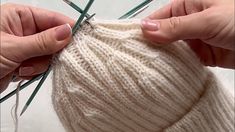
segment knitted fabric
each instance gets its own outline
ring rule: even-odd
[[[159,46],[145,39],[142,34],[138,20],[106,21],[96,20],[82,26],[75,36],[73,41],[67,47],[54,57],[53,76],[53,90],[52,97],[54,108],[66,130],[69,132],[159,132],[163,131],[168,132],[234,132],[234,107],[233,96],[228,93],[220,84],[215,77],[206,67],[202,66],[197,58],[186,44],[182,41],[178,41],[168,45]]]

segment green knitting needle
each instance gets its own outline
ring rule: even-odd
[[[94,1],[95,0],[89,0],[89,1],[81,15],[75,24],[72,30],[73,36],[80,27],[80,25],[84,18],[91,6]]]
[[[149,7],[149,5],[145,5],[145,6],[141,8],[135,13],[134,13],[128,17],[126,18],[132,18],[136,16],[142,12]]]
[[[20,87],[20,90],[22,90],[34,82],[38,80],[43,76],[47,76],[43,78],[39,83],[37,87],[34,91],[32,95],[31,95],[29,100],[27,102],[29,103],[25,103],[28,105],[25,105],[22,112],[21,111],[21,115],[22,115],[29,105],[35,96],[37,92],[41,86],[39,85],[42,85],[48,75],[50,71],[49,69],[47,72],[39,75],[30,80],[24,84]],[[118,19],[124,19],[124,17],[123,16],[127,17],[125,18],[130,18],[130,17],[135,15],[139,13],[145,9],[146,9],[145,4],[141,3],[138,7],[139,7],[138,10],[133,11],[133,9],[121,17]],[[76,5],[70,1],[68,0],[64,0],[64,1],[76,10],[81,13],[85,12],[84,11]],[[0,103],[4,102],[6,100],[11,97],[15,94],[17,90],[15,88],[15,90],[8,94],[2,98],[0,99]],[[85,15],[81,16],[84,17],[84,16],[88,18],[92,17],[89,14],[85,13]],[[79,25],[81,24],[77,23],[74,25],[78,24]],[[77,30],[73,29],[74,32]],[[75,26],[78,27],[80,26]],[[148,1],[150,0],[146,0]]]
[[[20,116],[24,113],[30,104],[37,93],[46,79],[49,74],[51,70],[51,69],[50,65],[48,69],[45,73],[44,72],[42,78],[35,89],[30,97],[24,106],[21,112]]]
[[[49,68],[44,74],[42,78],[37,86],[28,100],[23,108],[23,109],[20,115],[21,116],[26,110],[36,95],[38,91],[41,87],[44,82],[49,74],[51,70],[50,66]],[[80,28],[80,25],[87,13],[91,6],[94,1],[95,0],[89,0],[89,1],[81,15],[74,26],[72,30],[73,35],[74,35],[76,31]]]
[[[28,81],[21,86],[19,90],[21,91],[22,90],[34,82],[40,79],[43,75],[44,74],[41,74]],[[15,90],[14,90],[5,96],[0,99],[0,104],[11,97],[15,94],[16,94],[17,90],[16,88]],[[74,9],[77,8],[75,9],[81,13],[83,13],[83,10],[73,3],[70,3],[73,7]],[[90,16],[89,14],[84,15],[88,18],[92,17],[94,15]],[[67,2],[69,3],[69,1]]]
[[[40,79],[43,75],[44,74],[41,74],[37,76],[27,82],[20,87],[20,91],[22,90],[34,82]],[[64,1],[76,10],[80,12],[81,13],[83,13],[83,10],[72,2],[68,0],[64,0]],[[14,90],[2,98],[0,100],[0,104],[11,97],[15,94],[16,94],[17,89]],[[129,13],[125,13],[128,14],[130,15],[124,15],[129,18],[134,16],[135,15],[139,13],[145,9],[147,8],[145,7],[142,8],[139,9],[141,10],[136,10],[136,12],[131,13],[133,14]],[[93,17],[88,14],[84,15],[88,18],[91,17]],[[120,19],[124,18],[125,17],[120,17]],[[139,4],[142,5],[142,4],[143,3]]]
[[[74,9],[77,11],[82,14],[84,11],[79,7],[71,1],[69,0],[62,0],[69,5]],[[89,18],[90,16],[87,12],[85,15],[86,18]]]
[[[95,0],[89,0],[89,1],[84,10],[84,11],[77,6],[73,3],[68,0],[64,1],[74,8],[78,9],[80,13],[81,12],[82,12],[81,16],[80,16],[72,30],[73,36],[80,27],[80,25],[84,18],[86,15],[89,19],[90,15],[87,16],[87,13],[89,9],[94,1]],[[47,77],[50,72],[50,67],[46,73],[44,73],[43,77],[34,91],[27,102],[26,103],[26,104],[23,109],[20,115],[22,115],[26,110],[30,104],[40,88],[43,83]],[[128,17],[134,14],[135,15],[142,11],[143,10],[147,8],[145,6],[150,2],[148,1],[152,1],[153,0],[148,0],[144,2],[139,5],[135,8],[133,9],[129,12],[124,15],[124,17],[120,17],[119,19],[125,19],[123,18]]]
[[[140,4],[132,9],[128,12],[119,18],[120,19],[125,19],[129,17],[134,14],[137,15],[135,13],[141,10],[142,8],[143,10],[143,6],[144,7],[149,4],[149,3],[153,1],[154,0],[146,0]]]
[[[37,76],[25,83],[19,88],[20,92],[22,90],[34,82],[40,79],[43,75],[44,74],[41,74]],[[16,88],[15,90],[14,90],[2,98],[0,100],[0,104],[6,100],[11,97],[15,94],[16,94],[17,90]]]

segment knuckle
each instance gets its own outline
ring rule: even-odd
[[[44,54],[48,52],[49,50],[50,52],[50,49],[48,45],[47,44],[47,40],[46,42],[47,39],[46,34],[42,33],[39,33],[36,37],[36,45],[40,52],[42,52],[42,54]]]
[[[174,38],[175,36],[176,38],[179,31],[181,24],[181,18],[179,17],[171,17],[169,20],[169,26],[170,30],[169,30],[172,35],[173,33]]]
[[[217,34],[215,33],[221,30],[224,30],[224,26],[219,26],[219,23],[221,20],[220,14],[216,13],[218,12],[214,12],[210,11],[212,12],[208,12],[201,21],[204,23],[206,23],[206,25],[209,25],[204,28],[203,35],[207,37],[205,38],[211,38],[215,36]]]

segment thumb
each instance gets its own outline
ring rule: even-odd
[[[24,37],[20,37],[19,40],[19,42],[20,44],[14,46],[19,49],[15,50],[18,54],[20,59],[19,61],[21,62],[27,59],[34,57],[48,55],[55,53],[60,50],[68,44],[71,38],[71,34],[72,34],[70,25],[69,24],[65,24],[63,25],[49,29],[34,35]]]
[[[145,37],[153,41],[163,43],[167,43],[172,42],[177,40],[192,39],[200,38],[206,34],[205,29],[210,29],[206,26],[208,26],[208,22],[206,21],[205,14],[203,17],[203,12],[198,12],[200,13],[196,13],[185,16],[173,17],[167,19],[151,20],[150,19],[142,20],[141,23],[142,30]]]

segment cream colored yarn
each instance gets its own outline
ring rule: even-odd
[[[52,97],[54,108],[66,130],[69,132],[159,132],[163,131],[168,132],[234,132],[234,105],[233,98],[219,83],[211,72],[207,68],[203,67],[190,49],[181,41],[161,47],[152,45],[149,41],[145,39],[142,35],[138,20],[106,21],[95,20],[88,24],[83,25],[74,37],[74,41],[54,58],[53,92]]]

